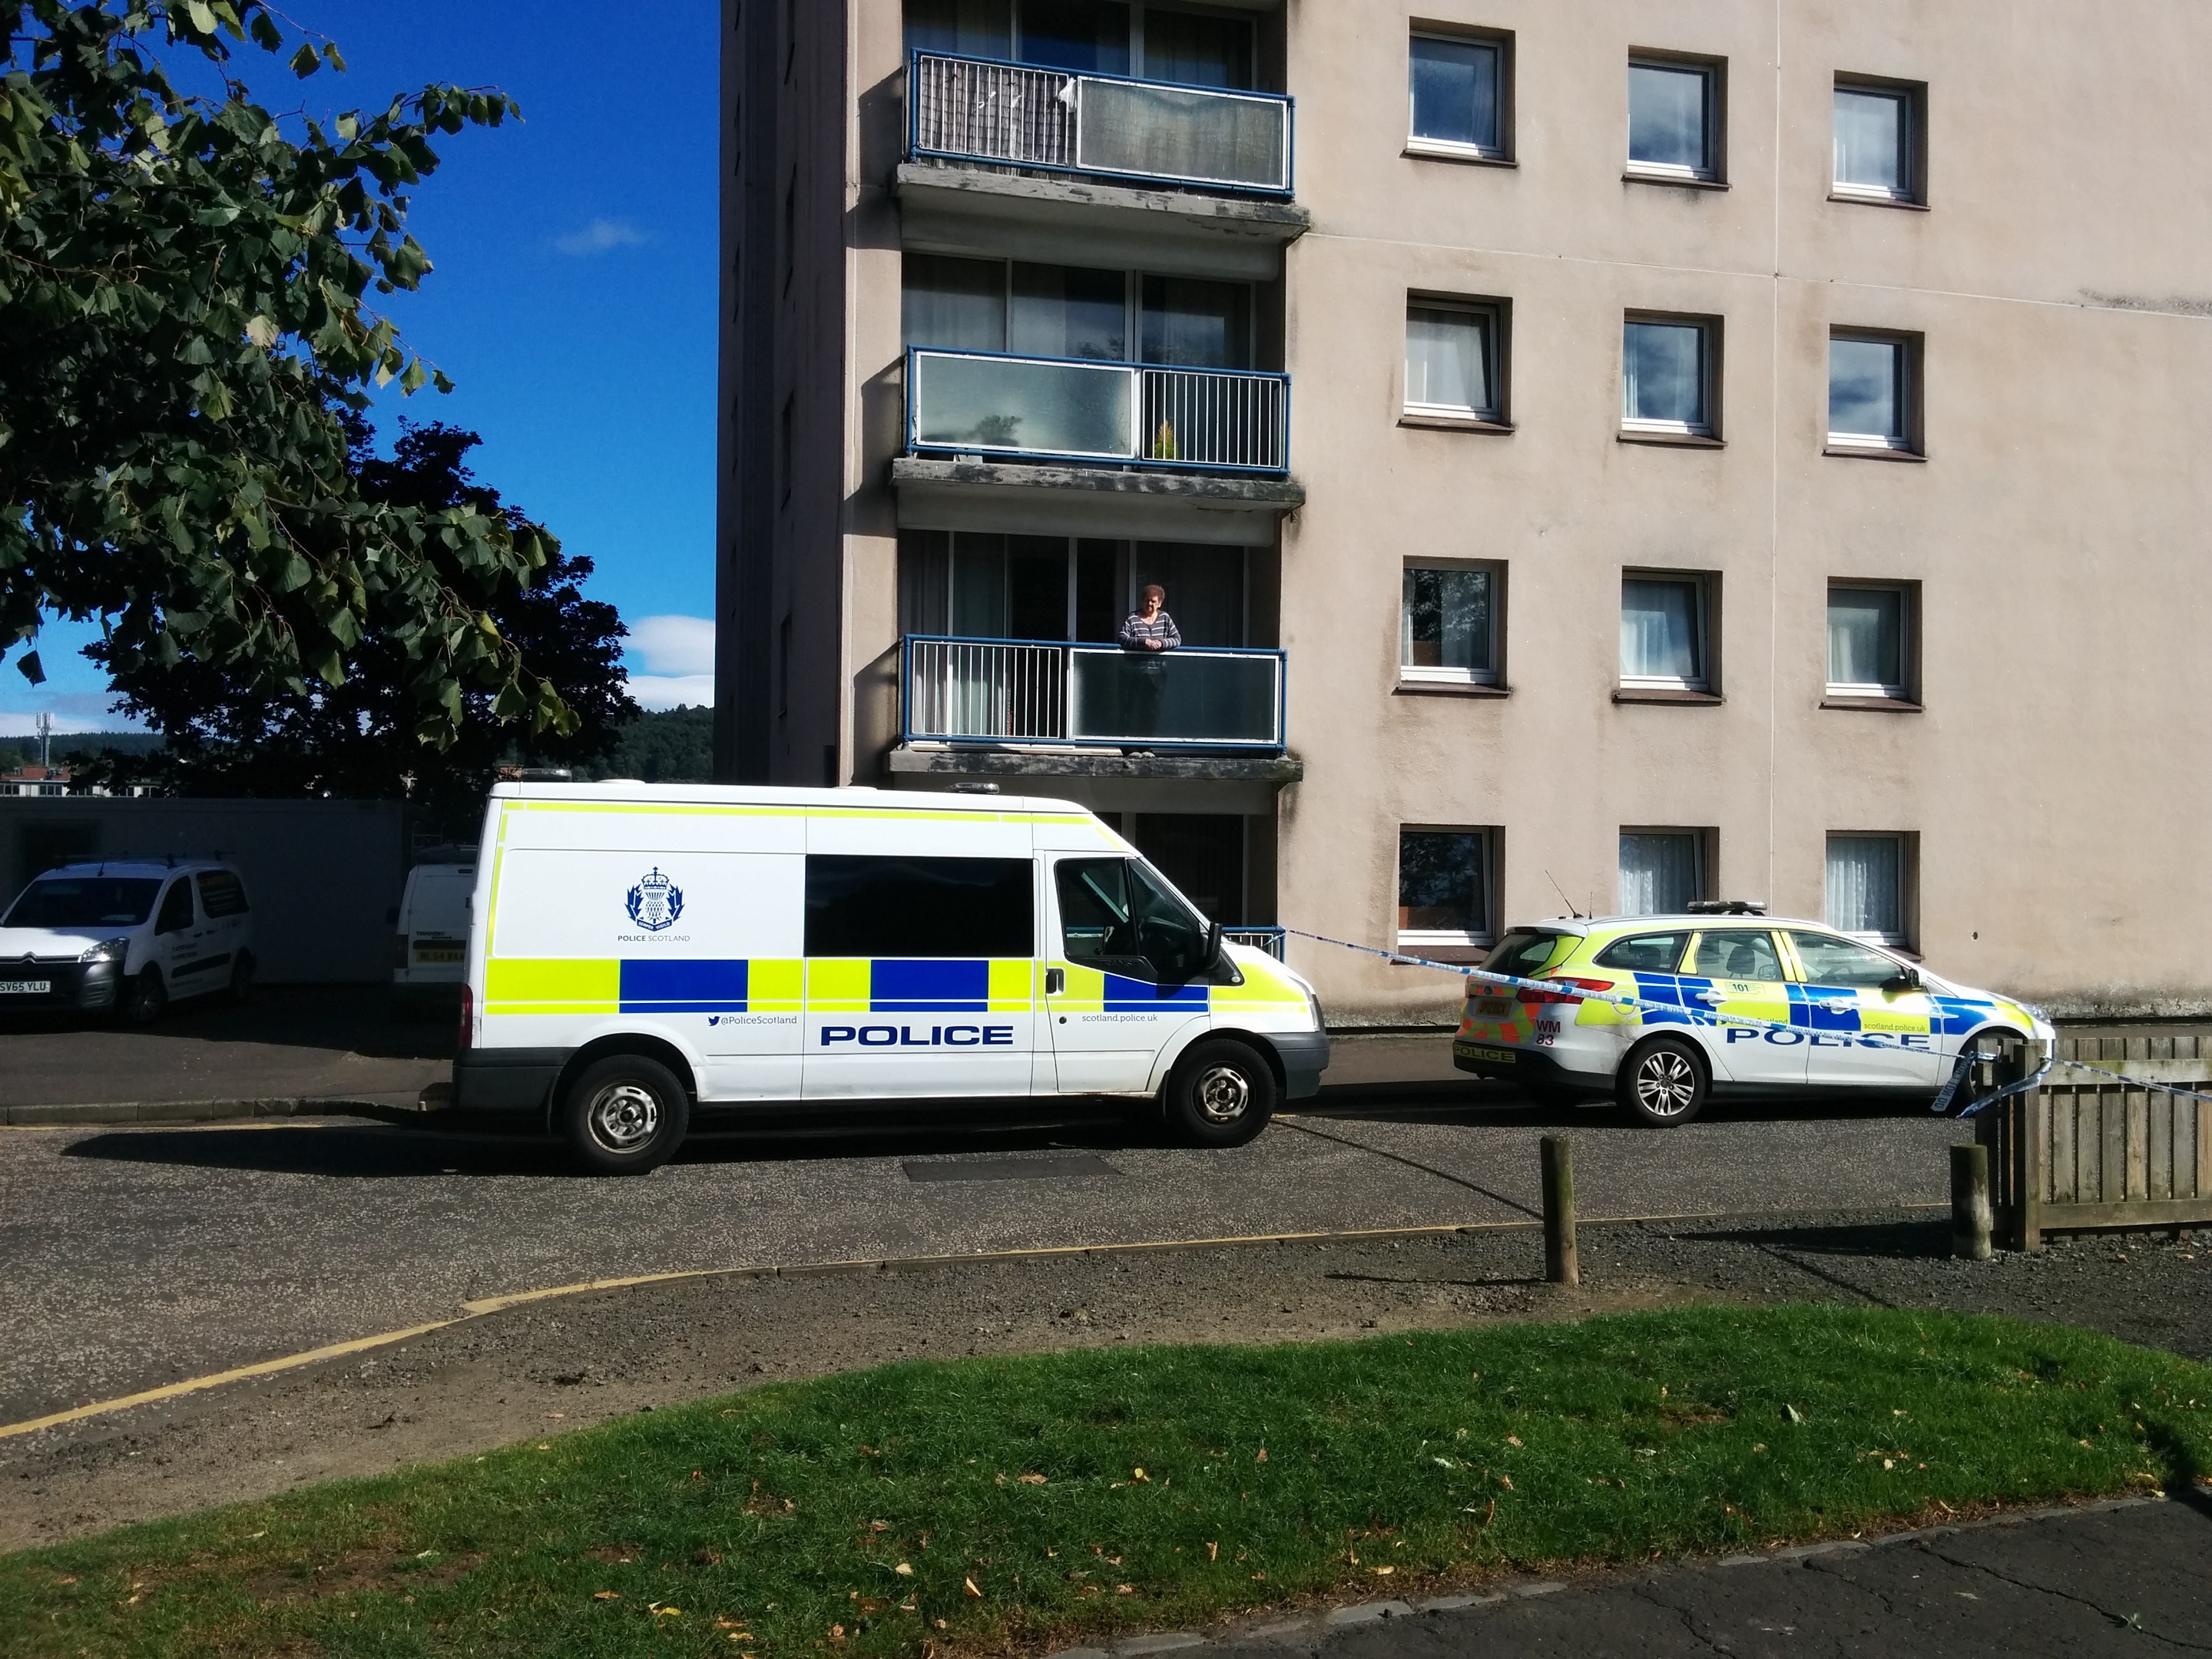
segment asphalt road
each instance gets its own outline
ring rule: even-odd
[[[454,1314],[463,1302],[586,1280],[674,1271],[1171,1240],[1527,1222],[1539,1211],[1537,1139],[1565,1127],[1575,1134],[1581,1211],[1586,1218],[1883,1208],[1945,1200],[1946,1152],[1960,1126],[1898,1109],[1733,1108],[1674,1132],[1632,1130],[1600,1111],[1555,1113],[1486,1103],[1482,1087],[1418,1081],[1439,1069],[1422,1042],[1399,1064],[1347,1042],[1346,1073],[1413,1073],[1412,1087],[1372,1084],[1276,1125],[1249,1147],[1220,1154],[1179,1149],[1120,1119],[1027,1128],[931,1127],[842,1139],[702,1140],[650,1178],[621,1181],[578,1177],[551,1147],[342,1121],[231,1127],[0,1131],[0,1425]]]

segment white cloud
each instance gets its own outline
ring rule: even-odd
[[[665,709],[683,706],[714,706],[715,685],[712,674],[679,676],[627,676],[627,689],[631,698],[645,709]]]
[[[708,619],[684,615],[662,615],[642,617],[629,622],[628,653],[641,659],[650,673],[661,676],[712,676],[714,667],[715,624]]]
[[[578,257],[590,257],[621,247],[643,245],[647,238],[636,227],[623,220],[602,217],[593,219],[582,229],[556,237],[554,246],[563,254]]]

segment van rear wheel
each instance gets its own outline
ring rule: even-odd
[[[579,1162],[593,1173],[606,1175],[642,1175],[665,1164],[675,1153],[688,1129],[690,1095],[668,1067],[643,1055],[611,1055],[586,1067],[567,1089],[557,1111],[556,1126]]]
[[[1177,1136],[1190,1144],[1208,1147],[1232,1147],[1248,1143],[1260,1133],[1273,1115],[1279,1093],[1272,1069],[1260,1054],[1245,1044],[1227,1039],[1198,1042],[1182,1056],[1170,1074],[1164,1093],[1167,1120]]]

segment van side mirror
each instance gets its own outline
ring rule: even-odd
[[[1209,925],[1205,945],[1203,957],[1206,972],[1211,974],[1222,964],[1224,951],[1224,927],[1218,921],[1211,921]]]

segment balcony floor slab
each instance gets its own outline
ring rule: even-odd
[[[1271,547],[1281,518],[1304,504],[1304,488],[1290,479],[930,457],[898,457],[892,462],[890,481],[897,496],[897,522],[902,528],[959,530],[1021,534],[1057,534]]]
[[[1169,270],[1186,275],[1267,283],[1281,276],[1283,248],[1310,228],[1310,214],[1292,202],[1119,185],[957,163],[908,161],[896,169],[893,189],[901,208],[902,245],[915,251],[983,254],[1048,263],[1096,264],[1109,252],[1117,264]]]

